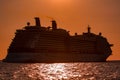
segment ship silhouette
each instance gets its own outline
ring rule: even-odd
[[[102,36],[102,33],[99,33],[98,35],[91,32],[91,29],[88,25],[88,32],[84,33],[80,35],[79,36],[76,32],[72,37],[69,33],[69,31],[67,31],[64,29],[59,29],[57,28],[57,24],[55,20],[52,20],[52,27],[45,27],[41,26],[40,21],[40,20],[37,16],[35,19],[36,24],[35,26],[31,26],[29,22],[27,24],[23,29],[20,29],[16,30],[15,36],[10,45],[8,49],[8,53],[6,57],[3,61],[6,62],[24,62],[22,63],[29,62],[33,62],[37,63],[42,62],[40,63],[55,62],[78,62],[85,61],[83,62],[96,61],[106,61],[106,60],[112,53],[111,46],[113,46],[111,43],[110,45],[106,38]]]

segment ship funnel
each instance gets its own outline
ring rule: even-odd
[[[37,17],[35,17],[35,20],[36,26],[40,26],[41,28],[40,19]]]
[[[57,25],[55,20],[52,20],[52,28],[53,30],[57,29]]]

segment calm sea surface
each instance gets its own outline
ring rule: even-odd
[[[120,80],[120,61],[112,61],[108,62],[101,62],[83,63],[85,62],[77,63],[52,63],[48,64],[44,63],[13,63],[6,63],[0,62],[0,80]]]

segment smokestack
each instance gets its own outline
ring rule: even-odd
[[[57,25],[55,20],[52,20],[52,28],[53,30],[57,29]]]
[[[35,20],[36,26],[42,27],[41,26],[39,17],[35,17]]]

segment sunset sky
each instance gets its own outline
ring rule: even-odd
[[[40,17],[41,21],[41,23],[43,26],[47,26],[51,25],[51,19],[55,19],[57,21],[58,27],[68,30],[69,30],[71,35],[73,35],[76,31],[78,34],[82,34],[82,33],[87,31],[87,26],[90,25],[92,29],[92,32],[97,34],[100,32],[102,32],[103,36],[107,38],[110,43],[114,44],[113,48],[112,46],[113,53],[114,54],[107,59],[110,60],[120,60],[120,0],[0,0],[0,59],[4,59],[7,54],[7,50],[13,38],[16,29],[22,29],[25,25],[26,27],[26,22],[31,22],[31,25],[34,25],[34,17]]]

